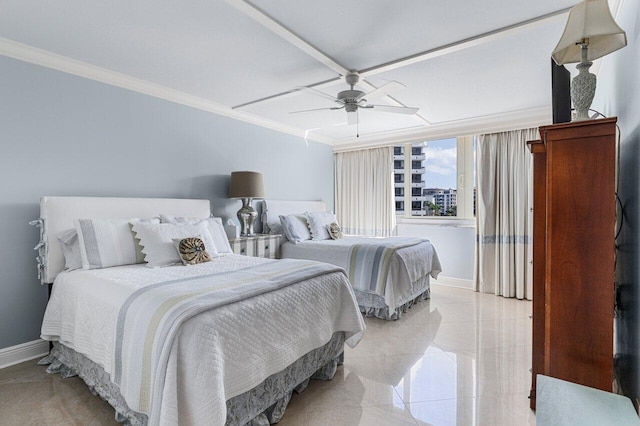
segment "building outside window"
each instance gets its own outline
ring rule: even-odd
[[[473,159],[475,154],[473,137],[449,138],[448,139],[405,144],[394,146],[394,172],[396,213],[404,217],[453,217],[469,219],[475,215],[474,163]],[[404,166],[410,164],[410,169]]]

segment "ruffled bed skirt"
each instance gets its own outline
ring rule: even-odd
[[[360,311],[367,317],[376,317],[385,320],[397,320],[401,318],[402,314],[407,312],[414,304],[430,298],[430,285],[428,276],[413,284],[415,288],[419,289],[406,299],[400,301],[400,305],[392,310],[386,303],[383,296],[377,294],[364,292],[354,289],[355,294],[359,305]]]
[[[266,426],[280,421],[292,396],[293,392],[300,393],[306,388],[310,380],[331,380],[334,376],[338,366],[343,364],[344,332],[337,332],[327,344],[308,353],[283,370],[269,377],[256,387],[226,401],[227,417],[226,426]],[[101,367],[83,355],[61,344],[55,342],[51,353],[40,361],[39,365],[49,365],[46,371],[50,373],[60,373],[63,378],[78,376],[87,384],[91,392],[107,401],[115,410],[116,421],[130,426],[147,425],[147,416],[129,408],[116,385],[111,382],[109,374]]]

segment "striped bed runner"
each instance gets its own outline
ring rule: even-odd
[[[130,408],[149,415],[149,419],[157,419],[168,360],[174,340],[184,323],[200,313],[283,288],[287,286],[327,274],[344,271],[337,266],[311,261],[287,259],[232,271],[222,272],[194,278],[169,281],[147,286],[139,289],[130,296],[120,310],[117,323],[113,378]]]
[[[375,243],[359,244],[354,244],[351,248],[349,259],[348,274],[349,279],[355,289],[362,291],[375,293],[384,296],[387,278],[391,261],[397,250],[419,244],[428,240],[406,237],[392,237],[394,238],[379,239]]]

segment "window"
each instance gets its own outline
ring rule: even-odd
[[[396,213],[404,217],[442,217],[471,219],[475,214],[474,161],[474,137],[460,137],[441,140],[403,144],[394,147],[394,173]],[[404,166],[410,164],[410,169]]]

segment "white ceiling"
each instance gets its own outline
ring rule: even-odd
[[[405,138],[434,137],[486,128],[488,124],[507,127],[550,118],[550,54],[561,35],[567,15],[555,13],[577,4],[578,0],[451,0],[444,2],[417,0],[333,0],[313,1],[273,0],[186,0],[180,1],[150,0],[95,2],[80,1],[2,0],[0,17],[0,53],[232,116],[272,128],[334,144],[337,148]],[[346,125],[345,111],[322,111],[291,115],[291,111],[332,106],[332,102],[294,88],[308,85],[331,95],[349,87],[339,77],[350,70],[359,71],[364,79],[358,88],[367,92],[393,79],[406,85],[407,89],[375,103],[420,107],[415,117],[361,109],[358,140],[355,127]]]

